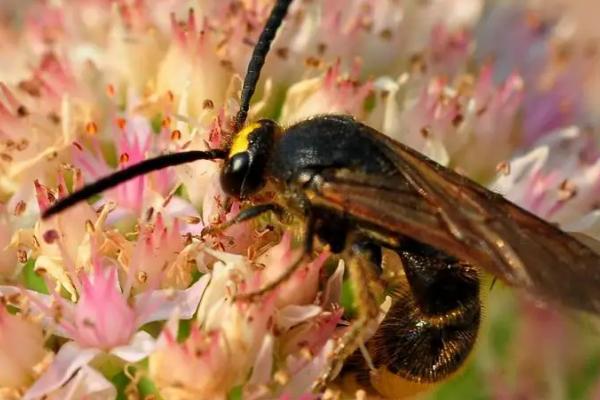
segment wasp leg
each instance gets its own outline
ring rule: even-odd
[[[247,300],[251,301],[256,298],[268,293],[289,279],[312,252],[313,248],[313,241],[315,226],[315,220],[313,217],[309,216],[307,220],[302,242],[303,244],[303,250],[296,260],[285,270],[285,272],[276,279],[270,282],[263,287],[253,292],[247,293],[239,294],[234,297],[234,300]]]
[[[379,313],[379,305],[377,301],[379,287],[374,283],[378,280],[367,278],[377,272],[373,265],[374,261],[380,260],[381,255],[374,252],[373,248],[369,246],[367,242],[356,242],[351,248],[348,260],[349,272],[355,296],[355,302],[357,309],[357,317],[343,335],[330,356],[329,364],[323,373],[313,386],[313,392],[322,392],[326,386],[341,370],[345,360],[351,355],[363,344],[364,336],[370,326],[376,324]]]
[[[201,233],[201,236],[221,232],[236,224],[256,218],[261,215],[270,211],[275,213],[279,217],[283,216],[285,212],[285,209],[276,203],[267,203],[263,204],[259,204],[242,210],[233,218],[220,224],[212,225],[204,228]]]
[[[376,369],[371,370],[359,352],[355,352],[344,366],[343,378],[350,387],[353,382],[360,387],[388,398],[402,398],[426,390],[431,384],[449,377],[461,367],[473,348],[479,328],[481,313],[481,306],[479,298],[479,276],[476,268],[425,245],[417,243],[409,243],[397,250],[406,275],[394,292],[394,302],[376,332],[367,343],[368,352]]]

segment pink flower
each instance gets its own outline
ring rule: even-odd
[[[583,112],[583,99],[579,93],[583,83],[580,69],[574,66],[568,69],[555,71],[551,70],[545,74],[534,83],[539,91],[529,93],[524,102],[525,114],[523,129],[526,144],[534,143],[539,138],[552,131],[570,126],[582,117]]]
[[[322,252],[316,259],[297,270],[289,280],[281,285],[276,291],[276,303],[277,307],[281,308],[287,305],[302,305],[312,303],[317,293],[319,282],[320,272],[324,262],[329,256],[329,252]],[[261,270],[257,279],[264,285],[278,278],[286,268],[286,266],[290,266],[300,255],[300,249],[292,250],[292,235],[289,233],[285,233],[280,243],[270,249],[255,261],[266,266]]]
[[[461,30],[451,31],[446,25],[440,24],[433,27],[431,34],[431,42],[421,60],[415,59],[415,68],[423,68],[427,74],[444,74],[452,76],[464,71],[465,63],[469,54],[469,47],[472,40],[471,35],[465,30]]]
[[[101,226],[108,209],[99,217],[87,203],[81,203],[66,212],[49,220],[38,222],[33,230],[29,234],[32,240],[26,240],[24,244],[31,243],[32,254],[36,257],[35,262],[35,268],[44,270],[69,292],[74,295],[74,289],[65,269],[66,266],[79,268],[89,265],[91,254],[89,245],[91,240],[101,243],[104,236],[102,230],[93,228]],[[65,181],[64,174],[59,174],[58,197],[47,187],[35,182],[36,197],[40,212],[45,211],[57,198],[64,198],[68,193]],[[81,176],[76,172],[74,178],[74,188],[82,186]]]
[[[493,174],[498,163],[511,154],[515,146],[513,136],[514,129],[517,125],[517,115],[522,102],[523,83],[519,75],[512,75],[500,85],[496,85],[492,79],[494,68],[489,65],[482,67],[478,74],[468,75],[451,85],[446,78],[435,76],[430,78],[425,75],[403,75],[395,81],[383,78],[375,82],[375,107],[367,119],[370,124],[390,136],[420,151],[444,165],[452,164],[463,173],[474,178],[485,180]],[[478,157],[482,152],[486,152],[492,147],[495,151],[484,157]]]
[[[60,160],[60,156],[66,145],[66,141],[71,133],[67,128],[64,135],[59,135],[60,129],[60,117],[57,113],[56,103],[52,103],[55,109],[49,110],[39,109],[36,103],[29,105],[23,101],[29,99],[22,95],[18,97],[7,85],[0,83],[0,155],[0,166],[3,172],[0,181],[0,194],[16,193],[20,200],[27,201],[31,194],[31,187],[22,183],[31,182],[36,179],[50,180],[50,175],[54,175]],[[57,117],[53,119],[47,117],[46,112]]]
[[[146,208],[152,206],[158,196],[165,201],[174,185],[174,171],[166,169],[133,179],[105,193],[103,202],[111,201],[116,204],[117,208],[111,217],[111,221],[133,216],[138,218]],[[149,157],[151,152],[155,152],[166,149],[167,143],[152,133],[149,121],[140,117],[131,117],[126,119],[118,118],[112,132],[116,137],[118,143],[117,148],[117,156],[119,160],[119,170],[144,160]],[[102,150],[99,143],[92,138],[97,155],[93,155],[79,145],[74,146],[73,153],[74,162],[83,171],[87,181],[93,181],[114,172],[102,155]]]
[[[12,223],[12,219],[6,207],[0,204],[0,276],[5,277],[10,277],[16,272],[17,260],[18,262],[17,253],[19,250],[22,257],[26,257],[26,252],[22,249],[18,249],[11,245],[11,240],[13,236],[14,232],[13,233],[14,228]],[[20,203],[24,205],[19,207],[25,207],[24,203]]]
[[[154,349],[155,341],[147,332],[139,330],[142,325],[152,321],[165,320],[176,313],[183,318],[190,318],[195,312],[208,281],[208,275],[185,290],[175,291],[148,290],[130,299],[131,276],[121,290],[114,267],[105,267],[95,258],[93,272],[89,275],[80,272],[78,279],[73,281],[79,296],[77,303],[71,303],[56,294],[52,296],[26,291],[25,296],[31,303],[32,310],[41,315],[43,324],[53,333],[70,339],[57,353],[55,362],[51,364],[37,381],[28,390],[24,398],[31,399],[44,394],[48,394],[66,384],[72,374],[79,368],[86,365],[104,352],[110,353],[124,362],[137,362],[148,356]],[[13,296],[20,293],[19,289],[8,286],[0,287],[0,293]]]
[[[255,228],[255,222],[249,221],[234,225],[221,232],[203,238],[211,247],[220,249],[231,253],[249,255],[255,250],[259,249],[261,243],[263,242]],[[202,218],[206,226],[217,225],[233,218],[241,211],[241,205],[239,201],[232,201],[229,209],[225,209],[225,199],[227,198],[220,186],[218,179],[218,175],[214,175],[213,180],[209,183],[204,196],[204,200],[202,208]]]
[[[218,108],[223,106],[225,101],[224,95],[232,77],[232,72],[230,66],[216,55],[216,39],[210,29],[207,22],[199,22],[194,12],[190,10],[186,21],[180,23],[172,13],[171,16],[171,26],[173,39],[169,48],[160,65],[157,75],[157,89],[158,93],[170,92],[174,94],[179,105],[178,112],[195,117],[201,117],[207,111],[211,112],[215,106]],[[207,104],[213,105],[207,108]]]
[[[192,326],[189,337],[183,343],[178,343],[175,337],[177,331],[173,332],[168,328],[161,333],[161,344],[150,357],[149,372],[163,397],[176,400],[195,399],[201,397],[215,399],[225,399],[228,392],[236,380],[238,373],[228,361],[233,357],[221,332],[215,331],[204,333],[196,326]]]
[[[176,333],[172,327],[163,331],[163,338],[157,350],[150,358],[151,374],[159,384],[161,393],[166,396],[177,398],[193,398],[201,393],[219,398],[224,396],[236,385],[248,382],[247,395],[253,398],[264,392],[265,388],[272,383],[275,366],[272,362],[273,357],[289,360],[285,364],[278,367],[298,376],[298,380],[294,379],[271,393],[296,393],[299,389],[308,392],[313,381],[323,369],[332,344],[326,345],[336,329],[341,316],[341,310],[327,311],[332,302],[339,302],[339,288],[343,274],[343,268],[336,270],[325,287],[325,293],[318,293],[316,276],[327,254],[298,271],[288,282],[262,298],[251,301],[232,301],[232,294],[257,289],[271,280],[264,271],[255,272],[245,257],[211,251],[206,251],[221,260],[213,265],[208,286],[203,296],[197,315],[199,330],[193,329],[189,338],[182,344],[177,344],[172,339]],[[294,255],[290,248],[290,236],[261,259],[268,267],[282,272]],[[191,365],[190,370],[198,373],[173,370],[173,365]],[[307,358],[301,354],[310,353],[315,356]],[[195,352],[189,348],[201,349]],[[279,349],[275,355],[277,342]]]
[[[531,151],[509,161],[509,168],[490,186],[512,201],[544,218],[566,225],[573,223],[596,208],[600,171],[600,154],[597,149],[590,145],[591,138],[578,128],[569,128],[554,133],[539,141]]]
[[[138,328],[139,318],[144,317],[144,312],[140,312],[137,316],[135,310],[130,307],[118,287],[116,272],[115,268],[110,268],[105,271],[102,270],[99,264],[95,264],[93,274],[89,277],[83,274],[81,276],[80,298],[75,307],[72,324],[66,321],[63,322],[63,326],[74,340],[84,347],[93,347],[105,350],[127,344]]]
[[[448,136],[443,139],[450,152],[452,161],[460,171],[471,177],[485,181],[493,175],[497,166],[514,152],[518,140],[514,138],[514,130],[518,124],[518,114],[523,102],[524,87],[522,78],[517,74],[511,74],[500,84],[496,84],[493,79],[494,67],[486,64],[481,70],[474,83],[471,94],[458,94],[464,96],[463,103],[460,113],[456,115],[452,123],[456,128],[454,135],[463,138]],[[478,157],[477,154],[489,153],[487,157]],[[493,153],[488,151],[494,149]]]
[[[182,231],[182,222],[175,217],[171,226],[166,226],[162,213],[158,213],[153,221],[141,224],[138,240],[131,246],[127,246],[119,255],[119,259],[128,273],[136,278],[131,282],[138,292],[151,285],[158,285],[163,288],[185,289],[192,282],[193,262],[198,251],[198,243],[194,241],[187,243]]]
[[[356,80],[357,70],[350,76],[343,76],[341,72],[341,65],[339,61],[328,69],[323,77],[300,82],[289,89],[281,119],[288,124],[302,120],[315,115],[321,114],[323,109],[327,108],[332,113],[349,114],[361,117],[365,100],[371,91],[372,83],[359,84]]]

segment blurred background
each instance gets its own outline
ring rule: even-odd
[[[395,138],[499,191],[523,207],[566,228],[599,238],[598,207],[600,203],[600,62],[600,2],[596,0],[395,0],[367,1],[299,0],[287,25],[278,38],[257,92],[262,114],[289,123],[321,112],[349,112],[385,132],[399,132]],[[94,118],[100,127],[111,118],[106,105],[106,89],[117,91],[121,109],[169,88],[177,96],[189,89],[186,115],[207,126],[216,113],[202,113],[202,101],[212,99],[216,110],[226,109],[230,76],[243,74],[249,51],[271,2],[267,1],[218,1],[0,0],[0,81],[26,92],[41,90],[48,102],[32,102],[30,108],[48,116],[60,107],[61,98],[82,99],[78,135],[88,118]],[[485,322],[472,361],[452,379],[423,397],[433,399],[600,399],[600,329],[596,320],[536,300],[488,281],[484,291]],[[52,181],[38,163],[34,171],[1,169],[0,200],[11,207],[19,200],[31,198],[31,180]],[[200,50],[176,52],[178,20],[182,27],[190,7],[213,35],[209,46]],[[18,133],[25,137],[31,133],[0,118],[0,140]],[[507,159],[516,173],[509,179],[501,175]],[[0,252],[18,225],[0,236]],[[183,70],[194,76],[186,84],[178,81]],[[307,84],[312,78],[321,82],[316,89]],[[194,188],[187,194],[194,204]]]

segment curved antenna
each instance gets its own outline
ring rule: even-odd
[[[145,160],[109,175],[102,178],[74,192],[69,196],[59,200],[42,213],[42,219],[46,219],[76,204],[104,191],[136,177],[171,166],[174,166],[200,160],[208,160],[225,159],[227,154],[226,150],[217,149],[205,151],[189,151],[163,155]]]
[[[270,14],[255,46],[250,60],[247,69],[242,89],[240,101],[240,108],[236,116],[235,123],[235,132],[239,131],[246,121],[250,101],[255,91],[258,80],[267,55],[270,49],[271,44],[282,22],[286,15],[292,0],[277,0]]]
[[[226,159],[228,151],[220,150],[190,151],[164,155],[149,159],[116,172],[86,186],[68,196],[56,202],[42,213],[42,218],[46,219],[94,195],[134,178],[156,170],[200,160]],[[263,66],[273,40],[287,12],[292,0],[277,0],[260,35],[249,62],[241,93],[240,107],[235,120],[235,130],[237,131],[244,125],[249,108],[249,104],[255,90]]]

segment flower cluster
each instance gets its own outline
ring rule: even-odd
[[[243,205],[226,197],[219,184],[217,161],[200,161],[141,176],[43,221],[40,212],[86,183],[159,154],[183,150],[221,148],[227,144],[248,59],[274,1],[80,0],[58,2],[4,0],[0,5],[0,313],[0,399],[72,399],[159,396],[165,399],[316,399],[310,388],[326,368],[332,350],[352,315],[351,288],[344,279],[344,262],[322,247],[284,283],[252,302],[235,299],[240,294],[253,292],[281,276],[300,256],[297,228],[267,217],[237,224],[217,234],[205,235],[205,229],[234,217]],[[600,148],[598,141],[600,67],[595,44],[600,32],[592,16],[595,2],[554,0],[556,13],[538,1],[444,0],[433,2],[382,0],[308,1],[296,0],[267,59],[250,111],[250,119],[271,116],[286,125],[323,113],[349,114],[437,161],[497,191],[524,208],[567,229],[600,239]],[[487,386],[490,397],[565,398],[577,393],[600,395],[600,371],[574,389],[569,385],[576,369],[590,371],[600,357],[600,351],[561,316],[527,297],[515,299],[502,293],[490,310],[491,320],[510,326],[497,311],[519,308],[522,326],[512,329],[516,345],[534,346],[542,335],[550,352],[537,359],[503,347],[516,364],[513,382],[501,371],[506,358],[485,338],[477,357],[477,384]],[[579,339],[582,347],[570,350],[564,343]],[[585,353],[597,357],[586,365]],[[324,396],[342,396],[331,389]],[[349,397],[365,398],[360,390]]]

